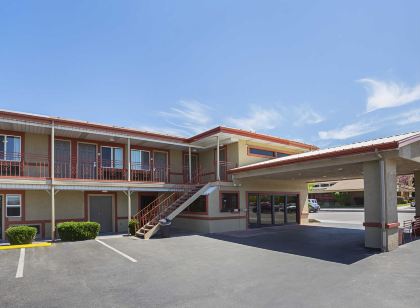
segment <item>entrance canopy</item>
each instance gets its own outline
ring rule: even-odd
[[[397,175],[410,174],[417,170],[420,170],[420,131],[401,135],[367,141],[331,148],[312,151],[307,152],[274,159],[237,168],[230,170],[236,180],[255,177],[284,180],[300,180],[308,182],[352,179],[363,178],[363,162],[376,161],[384,158],[395,159],[397,166]]]
[[[377,248],[383,251],[389,251],[398,247],[399,239],[398,234],[397,193],[397,175],[414,174],[415,178],[420,179],[420,131],[401,135],[362,142],[321,150],[317,150],[275,159],[233,169],[231,172],[235,181],[265,179],[308,182],[341,180],[363,178],[364,182],[365,234],[365,246],[371,248]],[[420,194],[416,194],[416,214],[420,218]],[[420,180],[416,180],[416,191],[420,190]]]

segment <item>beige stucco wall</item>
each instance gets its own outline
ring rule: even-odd
[[[24,151],[28,153],[40,155],[48,156],[49,142],[49,137],[48,135],[36,134],[26,133],[24,139]]]
[[[24,172],[26,176],[41,177],[49,177],[49,165],[48,161],[49,149],[49,140],[48,135],[34,134],[26,133],[24,139],[24,148],[25,162],[30,163],[30,164],[25,165],[25,170]]]
[[[127,217],[128,209],[128,199],[127,195],[122,192],[117,192],[117,213],[118,217]],[[138,209],[138,194],[136,193],[132,193],[131,196],[131,216],[135,215],[137,213]],[[121,219],[117,219],[118,232],[123,232],[123,233],[127,231],[128,223],[128,219],[124,218],[119,218]]]
[[[254,142],[245,140],[239,140],[238,144],[239,160],[239,166],[243,166],[271,159],[271,158],[260,157],[256,156],[248,155],[248,146],[254,146],[260,148],[291,154],[302,153],[300,152],[308,151],[303,149],[300,151],[296,149],[291,149],[286,146],[279,145],[277,146],[268,145],[263,143]]]
[[[56,194],[55,200],[56,206],[56,219],[84,219],[84,193],[81,191],[61,191]]]
[[[57,220],[66,219],[84,219],[84,193],[80,191],[60,191],[55,195],[56,217]],[[25,216],[26,220],[51,220],[51,196],[45,191],[25,191]]]
[[[239,163],[239,145],[236,141],[236,143],[228,144],[227,147],[227,161],[233,165],[228,166],[228,168],[232,168],[236,167]]]
[[[210,233],[209,220],[189,219],[180,217],[176,217],[173,221],[173,227],[178,229],[199,233]]]
[[[25,216],[26,220],[46,220],[51,219],[51,198],[49,194],[45,191],[25,191]]]
[[[190,218],[177,217],[174,221],[174,226],[190,231],[201,233],[210,233],[231,231],[240,230],[246,230],[248,222],[247,221],[247,193],[252,192],[283,193],[295,193],[299,195],[300,224],[308,224],[307,183],[300,181],[286,181],[270,180],[250,179],[236,184],[221,186],[207,196],[208,204],[208,215],[187,214]],[[220,212],[220,194],[223,192],[239,192],[239,202],[240,208],[239,212],[233,213]],[[194,220],[191,216],[198,217]]]
[[[215,179],[214,166],[214,149],[212,149],[199,153],[199,165],[201,169],[201,173],[209,174],[203,177],[203,181],[212,181]]]

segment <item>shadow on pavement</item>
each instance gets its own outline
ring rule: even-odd
[[[211,238],[254,247],[264,249],[307,257],[349,265],[378,253],[380,251],[368,249],[364,247],[364,230],[333,227],[327,227],[300,225],[291,225],[289,226],[269,227],[256,229],[252,229],[245,231],[239,231],[204,235]]]

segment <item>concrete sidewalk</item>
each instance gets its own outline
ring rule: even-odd
[[[364,208],[321,208],[320,212],[364,212]],[[415,208],[408,206],[406,207],[402,207],[397,209],[397,212],[406,213],[413,213],[415,212]]]

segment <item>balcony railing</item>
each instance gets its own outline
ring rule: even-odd
[[[69,179],[88,180],[111,181],[127,181],[129,175],[128,168],[123,167],[124,161],[103,161],[99,160],[99,162],[85,161],[76,162],[64,161],[60,158],[54,162],[54,175],[56,179]],[[7,153],[7,156],[0,152],[0,177],[18,177],[46,179],[51,178],[51,164],[47,155],[43,155],[27,153]],[[155,182],[181,184],[189,182],[189,173],[188,166],[183,166],[180,172],[170,172],[173,170],[179,170],[179,166],[169,167],[155,167],[149,164],[131,163],[131,181],[136,182]],[[216,179],[215,165],[204,173],[202,166],[196,166],[192,168],[191,176],[194,178],[199,178],[203,183],[217,180]],[[220,179],[223,181],[230,181],[231,177],[227,171],[237,165],[230,162],[220,161]]]
[[[0,157],[3,159],[0,159],[0,177],[16,177],[39,178],[46,178],[50,177],[50,166],[48,156],[35,154],[30,154],[12,153],[8,152],[6,153],[0,152]]]

